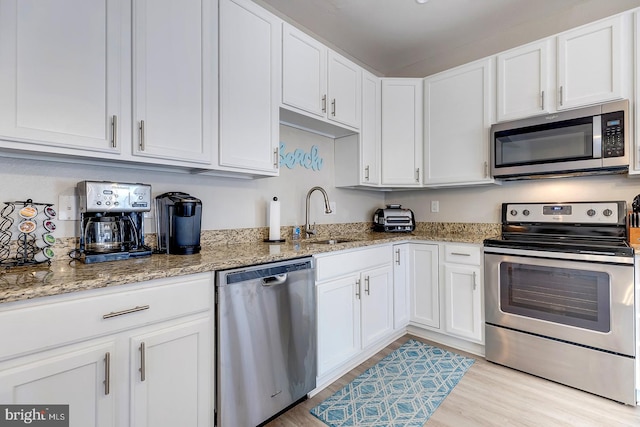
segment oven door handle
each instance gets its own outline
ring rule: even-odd
[[[484,254],[509,255],[541,258],[556,259],[560,259],[574,261],[582,261],[633,265],[634,261],[634,257],[605,253],[578,253],[560,252],[541,250],[535,250],[497,247],[488,247],[484,246]]]

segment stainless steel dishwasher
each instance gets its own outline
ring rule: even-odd
[[[309,257],[239,269],[218,272],[216,279],[216,419],[218,427],[253,427],[263,422],[294,403],[304,398],[316,385],[316,308],[314,284],[314,265],[313,258]]]

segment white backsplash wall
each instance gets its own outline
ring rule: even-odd
[[[268,225],[266,216],[268,201],[277,196],[281,202],[281,225],[303,225],[305,215],[305,198],[308,190],[314,186],[321,186],[328,192],[330,201],[336,203],[336,214],[324,215],[323,200],[320,192],[314,192],[311,199],[310,221],[320,223],[341,223],[370,221],[374,210],[384,206],[384,193],[338,189],[334,188],[334,140],[288,127],[280,126],[280,140],[286,144],[286,153],[300,149],[307,154],[313,145],[317,146],[319,155],[323,160],[323,167],[317,171],[298,166],[292,169],[282,166],[279,177],[252,180],[191,175],[184,173],[160,172],[136,169],[7,158],[0,156],[0,202],[31,199],[37,202],[53,203],[58,210],[58,195],[63,194],[73,194],[77,182],[84,180],[98,180],[147,183],[151,185],[153,197],[167,191],[183,191],[201,199],[203,203],[202,230],[262,227]],[[54,235],[59,238],[76,236],[76,221],[56,221],[58,227]],[[152,218],[145,223],[146,231],[155,231],[154,223]]]
[[[501,204],[505,202],[562,202],[585,201],[607,201],[622,200],[627,201],[629,210],[633,199],[640,191],[640,178],[629,178],[625,175],[579,177],[522,181],[509,181],[499,185],[387,193],[385,203],[400,203],[405,208],[412,209],[418,222],[458,222],[499,223]],[[431,213],[431,201],[439,201],[439,213]]]

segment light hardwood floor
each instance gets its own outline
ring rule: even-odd
[[[487,362],[482,358],[410,335],[406,335],[392,343],[373,357],[348,373],[312,398],[296,406],[269,423],[266,427],[292,427],[307,426],[327,427],[323,423],[310,414],[309,410],[331,395],[408,340],[415,339],[476,359],[473,365],[424,426],[429,427],[445,427],[496,426],[512,427],[519,426],[541,427],[570,426],[589,427],[640,426],[640,407],[632,407],[517,371]]]

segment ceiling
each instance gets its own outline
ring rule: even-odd
[[[254,0],[288,20],[293,21],[380,76],[421,77],[477,59],[629,9],[640,6],[640,0],[429,0],[424,4],[419,4],[414,0]]]

